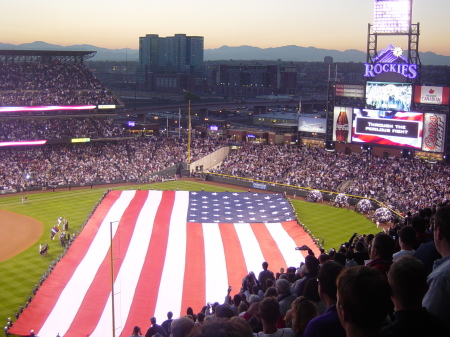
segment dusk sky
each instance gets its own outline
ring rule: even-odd
[[[18,0],[3,2],[0,25],[0,42],[4,43],[19,44],[40,41],[65,46],[77,44],[86,44],[113,49],[129,48],[138,49],[138,38],[147,34],[158,34],[163,37],[180,33],[205,37],[205,49],[217,48],[224,45],[233,46],[247,45],[264,48],[291,45],[341,50],[351,49],[366,50],[368,22],[373,24],[374,0],[237,0],[218,1],[210,0],[168,0],[164,1],[146,0],[82,0],[72,1],[50,0]],[[412,23],[420,23],[421,32],[418,49],[422,52],[432,51],[438,54],[450,56],[450,25],[448,15],[450,8],[450,0],[413,0],[413,10]],[[407,38],[405,37],[396,44],[407,50]],[[383,49],[391,40],[379,40],[379,49]]]

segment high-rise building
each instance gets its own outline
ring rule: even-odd
[[[142,70],[145,67],[146,72],[162,74],[191,74],[198,77],[203,75],[204,37],[198,36],[187,36],[184,34],[176,34],[170,37],[160,37],[156,34],[148,34],[144,37],[139,37],[139,62]]]

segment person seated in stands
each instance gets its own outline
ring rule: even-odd
[[[336,307],[337,295],[337,290],[336,281],[344,267],[340,264],[334,261],[327,261],[321,268],[318,275],[318,290],[320,298],[327,308],[326,312],[324,314],[313,319],[307,324],[303,337],[345,337],[345,331],[340,322]]]
[[[336,306],[339,318],[342,325],[346,332],[346,337],[376,337],[381,336],[381,330],[385,321],[388,316],[389,309],[392,304],[391,299],[391,290],[387,278],[374,268],[363,266],[355,266],[342,271],[337,280],[337,301]]]
[[[426,282],[429,284],[429,289],[423,300],[423,305],[430,312],[450,323],[450,205],[446,205],[438,209],[435,215],[434,234],[434,240],[437,251],[441,254],[442,258],[435,261],[433,269]]]
[[[447,336],[450,334],[450,324],[436,316],[428,312],[422,306],[422,300],[428,288],[427,281],[427,273],[424,264],[412,256],[402,256],[393,263],[388,274],[388,280],[392,290],[392,299],[394,303],[395,312],[394,313],[395,321],[389,325],[383,328],[383,333],[393,337],[419,337],[426,336],[430,337]]]
[[[387,278],[387,274],[391,265],[393,264],[392,257],[394,252],[395,246],[394,240],[390,235],[383,233],[378,233],[373,239],[370,251],[370,255],[371,261],[365,265],[372,268],[373,268],[380,272],[384,276]]]
[[[400,229],[399,234],[399,245],[401,250],[393,254],[393,260],[394,262],[402,256],[409,255],[411,256],[414,255],[415,251],[413,248],[415,246],[416,238],[416,232],[414,228],[410,226],[405,226]]]

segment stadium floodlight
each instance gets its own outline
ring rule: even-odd
[[[374,21],[373,29],[374,33],[387,34],[400,34],[409,33],[411,24],[412,0],[375,0]]]

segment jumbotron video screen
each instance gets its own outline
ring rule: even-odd
[[[410,147],[420,149],[422,144],[423,126],[423,113],[415,112],[405,112],[367,109],[353,109],[352,137],[352,142],[359,143],[367,143],[383,145]]]

